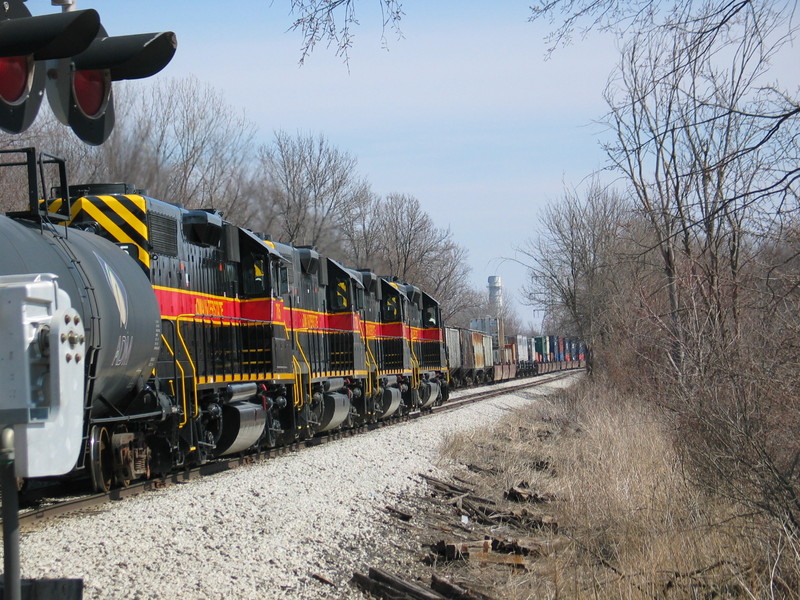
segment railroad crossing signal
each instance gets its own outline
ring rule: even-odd
[[[40,106],[45,85],[45,60],[62,58],[74,55],[86,49],[95,37],[100,24],[98,12],[91,10],[78,11],[32,17],[26,7],[18,0],[13,0],[0,4],[0,128],[11,133],[19,133],[27,129],[34,120]]]
[[[21,133],[32,123],[38,111],[45,88],[53,112],[62,123],[69,125],[80,139],[89,144],[100,145],[109,137],[114,125],[112,81],[146,78],[159,72],[172,60],[177,44],[174,33],[170,32],[117,36],[108,36],[95,10],[72,11],[33,17],[20,0],[7,0],[0,5],[0,128],[12,133]]]
[[[86,50],[72,57],[48,62],[47,95],[53,112],[62,123],[69,125],[80,139],[92,145],[102,144],[110,135],[114,124],[112,81],[146,78],[159,72],[171,61],[177,46],[176,38],[173,32],[154,33],[109,37],[101,25],[96,38]]]

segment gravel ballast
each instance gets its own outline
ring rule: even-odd
[[[23,578],[83,578],[85,599],[190,599],[273,598],[278,599],[365,598],[349,581],[354,571],[366,571],[369,566],[391,566],[398,547],[408,546],[393,517],[384,509],[387,505],[402,506],[403,498],[422,494],[426,486],[419,473],[439,475],[439,445],[450,434],[488,426],[511,409],[531,402],[531,391],[543,394],[575,382],[581,375],[577,373],[518,395],[511,393],[470,406],[307,449],[254,465],[107,505],[95,512],[52,520],[22,534],[20,547]]]

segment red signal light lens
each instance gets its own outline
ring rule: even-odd
[[[81,111],[86,115],[90,117],[97,116],[103,108],[107,99],[108,85],[108,81],[107,72],[100,70],[79,70],[74,73],[73,83],[75,99]]]
[[[13,104],[18,102],[24,97],[28,87],[29,71],[29,56],[0,57],[0,98],[8,104]]]

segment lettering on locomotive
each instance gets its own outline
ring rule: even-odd
[[[316,314],[303,313],[303,327],[309,329],[315,329],[319,328],[320,324],[320,315]]]
[[[195,313],[201,315],[224,316],[224,302],[205,298],[197,298],[195,305]]]

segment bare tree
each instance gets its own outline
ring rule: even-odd
[[[617,193],[594,180],[583,197],[575,189],[566,189],[562,201],[547,208],[542,218],[539,234],[517,250],[521,256],[520,260],[528,269],[529,282],[523,289],[529,304],[546,308],[550,319],[560,314],[558,331],[571,332],[586,343],[590,351],[604,339],[611,325],[608,314],[616,291],[617,272],[623,259],[622,239],[627,235],[624,231],[628,206]]]
[[[381,199],[366,189],[349,208],[339,229],[343,240],[340,246],[343,260],[385,275],[391,275],[421,287],[442,303],[444,318],[449,321],[454,318],[465,320],[463,313],[481,302],[479,297],[469,286],[468,250],[455,243],[449,230],[437,227],[432,218],[424,211],[416,198],[405,194],[391,194]]]
[[[660,29],[676,32],[691,32],[699,49],[710,47],[721,30],[729,23],[745,15],[759,13],[765,7],[765,2],[749,0],[713,0],[699,9],[703,15],[698,19],[698,8],[692,0],[539,0],[531,8],[530,21],[547,19],[556,26],[547,36],[550,52],[571,43],[576,30],[583,36],[594,30],[610,33],[623,40],[636,35],[652,33]],[[770,3],[777,12],[782,12],[790,19],[793,12],[794,0],[789,0],[781,4]],[[757,38],[762,37],[762,32],[753,30],[752,35]]]
[[[456,320],[467,311],[474,308],[481,299],[481,295],[476,294],[470,286],[469,277],[471,269],[468,263],[468,250],[454,242],[449,236],[443,241],[435,255],[431,256],[423,271],[417,277],[420,285],[440,302],[442,306],[442,316],[446,323]]]
[[[456,291],[452,300],[439,296],[443,304],[443,318],[448,326],[469,328],[471,320],[488,315],[488,300],[485,290],[478,289],[469,285],[465,276],[459,280],[463,285],[461,289]]]
[[[359,268],[368,268],[378,272],[388,272],[388,267],[382,263],[381,250],[381,237],[385,234],[379,216],[380,197],[373,193],[369,187],[365,185],[360,191],[350,208],[350,212],[344,218],[340,228],[342,238],[340,259],[355,265]]]
[[[162,199],[191,207],[212,207],[223,211],[227,217],[236,220],[237,211],[245,211],[246,199],[243,188],[255,158],[253,143],[255,129],[242,113],[225,103],[220,91],[190,78],[169,80],[151,88],[150,94],[137,97],[130,112],[126,113],[118,136],[108,148],[109,174],[142,169],[143,186]]]
[[[356,174],[357,161],[353,156],[332,146],[323,135],[299,135],[292,137],[283,131],[277,131],[272,146],[261,148],[259,156],[262,172],[272,194],[271,201],[276,208],[279,221],[281,240],[288,243],[314,245],[323,248],[330,238],[338,239],[343,220],[355,210],[368,190],[367,183]]]
[[[349,49],[352,47],[353,27],[359,25],[356,13],[356,0],[291,0],[291,11],[296,17],[291,29],[300,31],[303,37],[303,41],[300,60],[301,65],[319,42],[326,41],[329,46],[335,46],[337,54],[347,62]],[[381,11],[384,33],[388,26],[400,35],[399,25],[403,15],[401,0],[376,0]]]
[[[410,282],[419,282],[430,264],[441,254],[442,249],[452,236],[449,230],[438,228],[430,216],[422,210],[419,200],[410,195],[394,193],[388,195],[380,205],[380,220],[384,232],[381,249],[383,258],[391,274]]]
[[[800,527],[799,447],[787,427],[795,427],[799,397],[774,379],[774,373],[783,373],[797,383],[794,357],[781,354],[764,360],[776,338],[785,341],[785,323],[759,292],[767,255],[761,233],[772,231],[785,210],[793,210],[800,159],[800,113],[790,95],[777,89],[770,77],[770,60],[786,44],[785,15],[768,4],[747,2],[720,22],[719,7],[707,6],[692,15],[691,28],[661,27],[633,36],[624,50],[617,78],[610,83],[606,96],[611,108],[608,121],[616,139],[605,147],[614,166],[621,172],[651,235],[642,239],[651,245],[640,248],[643,257],[656,250],[662,272],[639,297],[647,319],[654,324],[650,347],[667,349],[668,369],[659,372],[658,353],[652,352],[657,398],[668,407],[680,434],[677,441],[698,481],[787,525],[796,534]],[[768,298],[781,306],[795,303],[791,294]]]
[[[87,146],[45,111],[30,130],[15,140],[14,144],[33,144],[66,160],[70,179],[72,183],[125,182],[146,190],[152,197],[190,207],[217,208],[234,221],[248,213],[248,200],[244,187],[250,179],[255,156],[252,143],[255,130],[242,113],[225,104],[219,91],[191,77],[183,79],[159,80],[134,95],[121,86],[115,90],[116,124],[111,136],[102,146]]]
[[[766,74],[771,54],[780,48],[785,39],[779,37],[771,47],[758,41],[771,38],[764,33],[778,24],[781,17],[767,8],[758,13],[744,12],[718,30],[713,45],[698,44],[696,32],[661,29],[634,38],[625,49],[617,78],[611,82],[605,95],[611,108],[608,121],[616,139],[605,147],[614,165],[623,173],[635,200],[652,228],[665,275],[664,289],[669,301],[669,312],[664,324],[673,342],[671,356],[676,374],[682,377],[687,366],[685,352],[690,332],[728,345],[736,330],[738,276],[751,205],[766,209],[773,198],[781,196],[796,167],[796,151],[786,154],[786,144],[791,145],[797,120],[780,118],[792,112],[783,95],[766,90],[757,83]],[[698,301],[706,306],[703,333],[685,321]],[[717,66],[718,57],[731,57],[724,70]],[[714,26],[716,13],[708,16],[708,27]],[[696,17],[697,27],[704,31],[702,17]],[[764,37],[749,35],[756,28]]]

